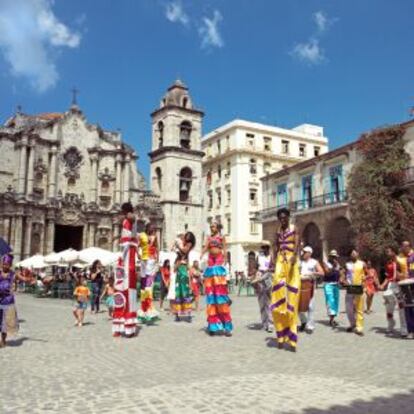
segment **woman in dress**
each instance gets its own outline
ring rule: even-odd
[[[111,320],[112,316],[114,307],[114,295],[115,291],[114,286],[114,280],[113,276],[110,276],[104,288],[101,296],[101,300],[106,296],[105,302],[108,309],[108,315]]]
[[[199,263],[198,261],[194,261],[192,266],[190,270],[191,285],[191,289],[193,294],[195,307],[195,311],[199,310],[200,289],[201,279],[201,271],[199,267]]]
[[[11,268],[13,260],[13,255],[7,254],[2,257],[1,264],[2,262],[2,268],[0,271],[0,327],[1,335],[0,348],[6,346],[6,340],[8,335],[15,335],[18,331],[18,320],[13,289],[15,280],[15,275]]]
[[[102,265],[99,260],[95,260],[92,265],[90,271],[91,289],[92,293],[91,306],[91,313],[98,313],[100,308],[100,301],[101,293],[104,281],[102,273]]]
[[[160,270],[161,275],[160,292],[160,310],[163,310],[164,301],[167,296],[170,284],[170,277],[171,273],[170,268],[170,260],[166,259],[163,264]]]
[[[190,285],[190,281],[188,269],[188,255],[195,245],[196,241],[194,234],[191,232],[186,232],[183,239],[178,242],[177,247],[177,257],[175,263],[175,270],[176,274],[175,285],[175,298],[173,302],[172,310],[175,316],[177,322],[183,319],[191,323],[192,299]]]
[[[202,256],[208,251],[208,265],[204,272],[204,292],[206,296],[207,312],[207,330],[210,335],[224,332],[225,336],[231,336],[233,328],[232,320],[230,312],[231,301],[228,295],[228,290],[227,279],[228,273],[225,266],[226,250],[226,240],[220,233],[218,223],[214,222],[210,225],[211,234],[206,240],[205,245],[201,254]]]
[[[366,309],[365,313],[368,314],[372,313],[372,307],[374,295],[378,291],[379,287],[379,282],[378,275],[376,269],[372,265],[371,261],[367,260],[367,273],[365,281],[366,304]]]
[[[145,232],[140,234],[141,260],[141,286],[140,297],[141,307],[138,313],[139,319],[143,322],[150,323],[157,319],[159,315],[154,306],[153,301],[153,286],[157,272],[158,260],[158,242],[155,230],[152,224],[148,222]]]

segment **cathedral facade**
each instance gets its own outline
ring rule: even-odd
[[[149,220],[155,225],[161,238],[164,225],[160,197],[147,189],[144,178],[137,168],[137,156],[134,150],[122,141],[121,133],[104,130],[98,125],[90,125],[75,101],[66,113],[47,113],[33,116],[18,112],[0,127],[0,234],[12,247],[17,260],[28,257],[36,253],[45,254],[71,247],[78,249],[94,246],[117,251],[120,231],[120,205],[126,201],[131,201],[138,216],[141,228]]]

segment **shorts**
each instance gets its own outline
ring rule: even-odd
[[[87,302],[76,302],[74,308],[77,310],[86,310],[87,308]]]

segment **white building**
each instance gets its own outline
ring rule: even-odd
[[[232,271],[245,271],[249,252],[258,252],[263,239],[262,226],[257,220],[258,213],[262,208],[262,177],[266,175],[283,169],[301,161],[320,155],[328,151],[328,139],[324,136],[322,127],[308,124],[301,125],[291,130],[242,120],[235,120],[220,127],[202,138],[202,149],[206,154],[203,161],[203,177],[205,185],[204,204],[206,221],[210,222],[214,219],[222,223],[228,246],[228,256]]]

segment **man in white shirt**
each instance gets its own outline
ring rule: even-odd
[[[305,246],[302,253],[302,258],[300,264],[300,273],[302,279],[310,279],[312,283],[311,286],[312,291],[311,294],[311,298],[309,304],[309,308],[307,312],[300,312],[299,315],[301,324],[299,331],[305,331],[310,334],[312,334],[315,328],[314,315],[315,304],[314,297],[315,280],[319,277],[323,276],[324,272],[321,266],[318,261],[312,258],[313,250],[310,246]]]
[[[250,281],[255,290],[258,300],[262,323],[262,327],[268,332],[272,332],[273,326],[272,316],[270,310],[270,300],[272,283],[271,262],[270,248],[269,244],[264,244],[261,248],[257,261],[258,270],[256,276]]]

